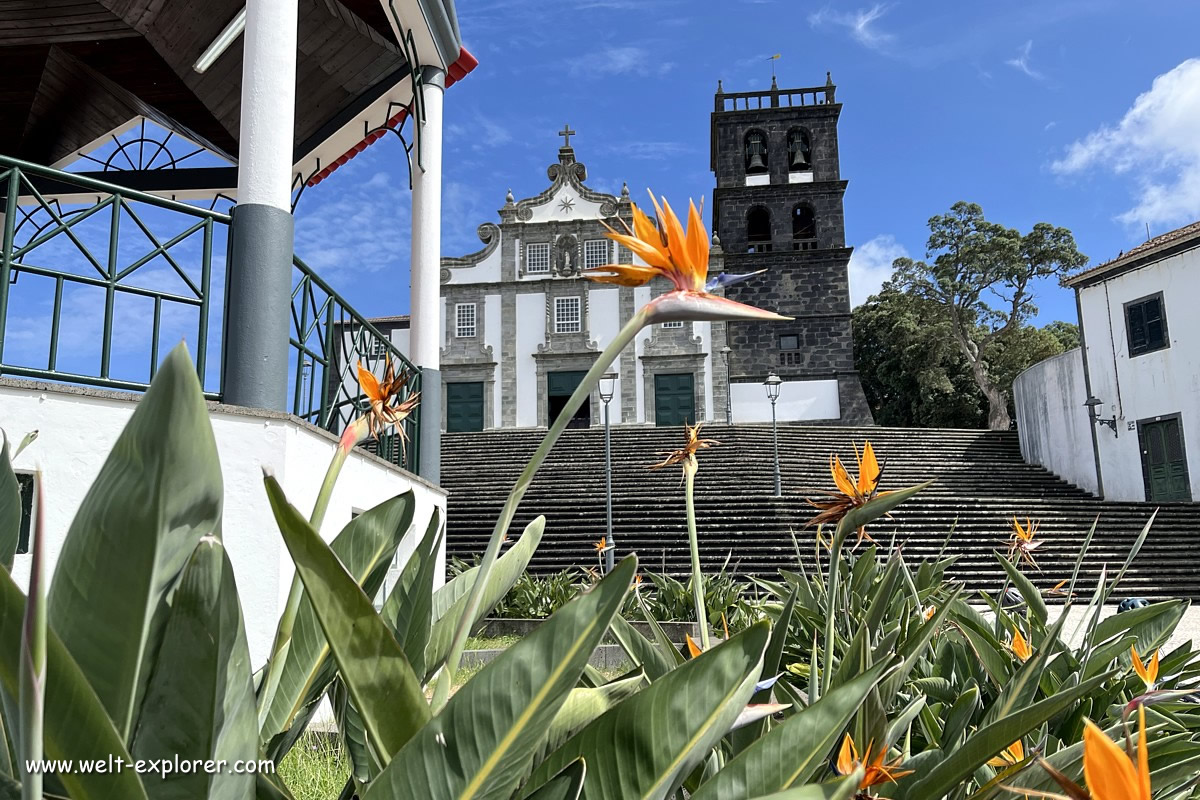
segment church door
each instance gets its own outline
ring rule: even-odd
[[[548,415],[547,425],[551,424],[566,405],[568,399],[581,382],[585,375],[586,371],[560,371],[547,373]],[[591,425],[590,412],[590,402],[585,401],[568,423],[567,428],[587,428]]]
[[[484,426],[484,394],[482,382],[455,382],[446,384],[446,407],[447,411],[446,426],[447,432],[465,432],[482,431]]]
[[[1147,499],[1154,502],[1192,501],[1180,419],[1174,417],[1156,421],[1139,423],[1138,429]]]
[[[694,376],[690,373],[680,373],[676,374],[655,374],[655,421],[658,426],[676,426],[695,422],[695,395]]]

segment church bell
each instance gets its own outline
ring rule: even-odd
[[[797,141],[793,148],[790,169],[797,170],[809,169],[810,164],[804,148]]]
[[[762,154],[756,150],[750,154],[750,158],[748,166],[748,171],[765,171],[767,166],[762,157]]]

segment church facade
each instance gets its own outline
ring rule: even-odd
[[[872,420],[853,365],[847,268],[851,249],[845,246],[836,124],[840,110],[831,83],[819,88],[717,94],[712,119],[712,168],[716,177],[710,274],[767,271],[727,290],[731,298],[795,317],[788,323],[668,323],[643,330],[612,367],[618,376],[609,411],[613,422],[676,425],[689,421],[764,422],[773,412],[762,382],[773,372],[783,380],[775,411],[780,421],[867,425]],[[443,420],[447,432],[549,425],[597,357],[637,309],[671,287],[662,279],[636,289],[595,283],[582,277],[582,270],[610,263],[636,263],[632,254],[605,237],[605,230],[631,221],[632,205],[627,186],[618,197],[588,188],[586,166],[576,159],[567,127],[557,161],[548,168],[549,185],[538,195],[518,200],[509,193],[497,220],[479,225],[480,251],[441,261]],[[407,343],[407,319],[398,317],[374,321],[404,350]],[[573,427],[604,422],[597,392],[572,421]]]

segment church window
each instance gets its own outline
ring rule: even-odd
[[[669,321],[661,324],[662,329],[681,329],[685,326],[683,321]]]
[[[1131,357],[1167,348],[1171,345],[1168,338],[1163,297],[1162,292],[1125,304],[1125,312],[1129,351]]]
[[[747,233],[748,251],[754,253],[770,252],[771,248],[771,220],[769,210],[764,207],[755,207],[750,210],[747,216]]]
[[[595,239],[584,241],[584,265],[586,269],[602,267],[610,263],[609,256],[609,240],[605,239]]]
[[[803,171],[812,169],[811,154],[811,144],[808,132],[797,128],[788,132],[788,157],[789,171]]]
[[[476,317],[476,303],[457,303],[455,306],[455,334],[456,338],[468,338],[475,337],[477,332]]]
[[[555,297],[554,332],[558,334],[582,332],[581,297]]]
[[[550,247],[549,243],[534,243],[526,245],[526,255],[525,270],[527,274],[542,274],[549,273],[550,269]]]
[[[768,152],[766,135],[761,130],[751,130],[745,136],[745,166],[746,174],[759,174],[768,172]]]
[[[796,334],[784,334],[779,336],[779,349],[783,351],[798,350],[800,346],[799,341],[799,336]]]
[[[808,250],[817,248],[817,237],[815,211],[811,206],[805,203],[801,203],[794,207],[792,217],[792,237],[794,250]]]

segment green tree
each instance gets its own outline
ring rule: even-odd
[[[951,337],[965,357],[975,383],[988,402],[987,424],[990,429],[1003,430],[1011,426],[1008,394],[994,374],[990,363],[1001,340],[1037,312],[1030,287],[1036,279],[1061,275],[1083,266],[1088,259],[1078,251],[1070,230],[1038,222],[1028,234],[986,220],[979,205],[960,201],[946,214],[929,219],[930,236],[927,245],[927,262],[904,258],[894,261],[896,286],[936,305],[940,318],[948,323]]]

